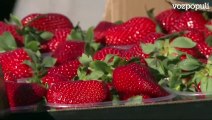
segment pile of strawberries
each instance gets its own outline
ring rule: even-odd
[[[160,85],[164,85],[177,90],[199,92],[210,92],[212,87],[210,85],[212,78],[212,20],[206,18],[199,12],[195,11],[180,11],[171,9],[163,12],[154,17],[136,17],[124,22],[113,23],[104,21],[100,22],[95,28],[92,27],[85,31],[81,29],[79,25],[74,27],[70,20],[64,15],[54,13],[42,14],[35,13],[27,16],[20,21],[12,15],[11,18],[15,24],[0,22],[0,63],[4,77],[8,99],[10,107],[32,105],[44,100],[48,103],[53,104],[82,104],[87,103],[98,104],[102,102],[115,100],[113,99],[126,100],[136,96],[140,96],[144,99],[168,96],[170,94]]]

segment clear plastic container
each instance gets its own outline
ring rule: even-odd
[[[111,107],[123,106],[134,105],[135,105],[152,104],[160,102],[164,102],[171,101],[177,96],[174,94],[170,94],[170,95],[162,97],[155,98],[143,99],[142,102],[138,101],[132,101],[135,103],[133,103],[128,100],[123,101],[119,101],[115,103],[111,101],[98,103],[79,104],[61,104],[49,103],[45,104],[51,109],[63,110],[66,109],[83,109],[94,108]]]
[[[186,92],[182,91],[184,92],[180,91],[174,90],[170,88],[166,88],[168,87],[164,88],[169,91],[170,92],[171,92],[176,95],[177,100],[178,99],[185,100],[191,100],[206,99],[211,99],[212,97],[212,92],[210,93],[195,92]]]

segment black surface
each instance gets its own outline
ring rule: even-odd
[[[212,105],[212,101],[206,101],[202,102],[180,103],[176,104],[175,102],[174,104],[158,105],[140,106],[109,108],[90,109],[88,110],[75,110],[65,111],[43,112],[33,112],[17,113],[13,113],[6,115],[5,115],[3,119],[11,120],[15,120],[19,119],[24,120],[59,120],[90,119],[92,120],[97,119],[106,119],[110,120],[115,119],[123,119],[121,120],[127,119],[131,120],[132,119],[144,119],[142,120],[151,119],[175,119],[177,120],[184,119],[182,120],[191,119],[191,120],[200,119],[200,120],[205,119],[212,120],[212,111],[211,109]]]
[[[10,12],[11,13],[12,13],[16,0],[1,0],[0,5],[0,21],[4,20],[5,19],[9,19]]]

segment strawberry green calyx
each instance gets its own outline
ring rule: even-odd
[[[12,50],[14,50],[18,47],[17,46],[16,42],[14,38],[10,32],[4,32],[0,37],[0,44],[1,42],[0,47],[0,52],[4,52]]]
[[[101,45],[100,47],[100,43],[96,43],[94,39],[94,28],[92,27],[88,28],[88,30],[87,31],[83,31],[78,24],[75,28],[76,29],[73,29],[71,33],[67,38],[69,40],[77,40],[82,41],[86,43],[85,46],[85,54],[93,56],[93,55],[96,51],[100,49]]]
[[[18,34],[22,35],[24,38],[24,39],[23,43],[25,48],[30,49],[34,51],[36,51],[40,49],[40,45],[45,42],[49,40],[54,36],[53,33],[46,31],[39,31],[35,28],[28,26],[30,25],[25,25],[23,26],[21,22],[18,18],[19,17],[13,16],[15,15],[10,15],[11,22],[16,24],[15,25],[20,29],[17,29]],[[27,24],[29,24],[35,20],[36,20],[41,17],[45,16],[46,15],[41,15],[37,17],[32,20]]]
[[[47,68],[53,67],[56,62],[56,59],[53,58],[49,56],[43,57],[39,51],[35,52],[33,52],[33,51],[29,49],[25,49],[25,52],[26,50],[29,56],[30,56],[31,60],[28,60],[24,61],[24,65],[25,64],[31,67],[33,71],[33,75],[29,80],[29,82],[36,83],[41,83],[41,80],[40,80],[43,76],[47,74]]]
[[[81,65],[77,71],[78,77],[77,79],[82,80],[93,80],[91,79],[99,80],[103,81],[107,83],[111,83],[112,81],[112,77],[113,71],[116,67],[121,66],[128,64],[132,62],[136,62],[140,60],[138,59],[133,59],[129,61],[126,61],[126,60],[114,55],[110,54],[107,55],[104,61],[97,60],[93,60],[93,58],[91,56],[84,54],[79,59]]]
[[[211,64],[210,59],[207,64],[206,63],[205,67],[200,70],[196,72],[195,73],[193,79],[192,77],[192,81],[194,85],[195,86],[197,87],[200,83],[200,86],[201,92],[205,93],[209,93],[212,92],[212,62]]]
[[[156,32],[161,33],[163,32],[162,28],[161,28],[156,19],[154,13],[154,8],[153,8],[149,10],[146,10],[146,13],[150,19],[154,21],[156,24]]]

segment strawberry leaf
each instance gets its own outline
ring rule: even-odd
[[[137,95],[139,96],[134,96],[128,99],[126,103],[124,104],[127,105],[131,105],[142,104],[142,96],[141,96]]]
[[[88,29],[85,36],[85,40],[88,42],[90,42],[94,40],[94,29],[95,28],[92,27],[88,28]]]
[[[83,40],[83,36],[82,33],[77,31],[73,29],[71,32],[71,34],[66,38],[69,40]]]
[[[49,56],[48,56],[44,58],[42,62],[42,65],[45,67],[53,67],[55,65],[56,61],[56,59]]]
[[[40,43],[37,41],[32,41],[28,42],[25,46],[25,48],[30,49],[35,52],[39,50]]]
[[[178,65],[180,69],[188,71],[194,70],[200,67],[201,65],[198,60],[192,59],[186,59],[180,62],[179,63]]]
[[[102,61],[97,61],[99,60],[90,62],[90,67],[92,70],[93,71],[102,71],[104,73],[111,73],[112,71],[111,72],[111,67],[109,65]]]
[[[79,58],[80,63],[85,66],[88,66],[90,62],[94,61],[93,60],[93,58],[92,57],[85,54],[81,54],[83,55]]]
[[[16,42],[14,38],[10,32],[4,32],[0,37],[0,42],[1,42],[0,46],[0,50],[2,51],[6,51],[13,50],[17,48],[17,46]]]
[[[206,42],[208,45],[208,46],[212,47],[212,35],[211,35],[206,38]]]
[[[171,43],[171,46],[181,48],[192,48],[196,46],[196,43],[191,40],[190,38],[184,37],[179,37],[175,38]]]
[[[112,100],[112,104],[113,106],[120,105],[120,100],[118,95],[113,95]]]
[[[147,14],[149,18],[150,18],[155,21],[154,10],[154,8],[151,9],[146,11]]]
[[[10,14],[10,18],[12,22],[14,22],[17,26],[22,27],[22,24],[17,16]]]
[[[51,39],[54,35],[53,33],[45,31],[46,32],[42,32],[40,35],[40,36],[43,40],[47,40]]]
[[[111,54],[107,54],[104,60],[105,63],[109,63],[109,59],[110,60],[116,55]]]
[[[211,31],[212,31],[212,25],[206,25],[207,28]]]
[[[153,52],[155,49],[156,48],[154,44],[150,44],[148,43],[146,44],[141,44],[141,47],[142,49],[145,54],[149,54]]]
[[[121,20],[117,20],[119,21],[116,21],[113,23],[119,25],[125,23]]]
[[[202,77],[201,80],[201,88],[202,92],[208,92],[206,93],[210,92],[208,93],[212,92],[212,78],[208,77],[210,78],[204,77]]]
[[[33,61],[27,60],[26,60],[22,63],[28,65],[30,67],[34,70],[36,69],[36,66],[31,62]]]
[[[104,74],[104,72],[100,71],[95,71],[91,72],[91,74],[87,75],[86,78],[88,80],[99,80]]]
[[[87,71],[86,67],[79,67],[77,71],[77,75],[79,80],[86,80]]]

